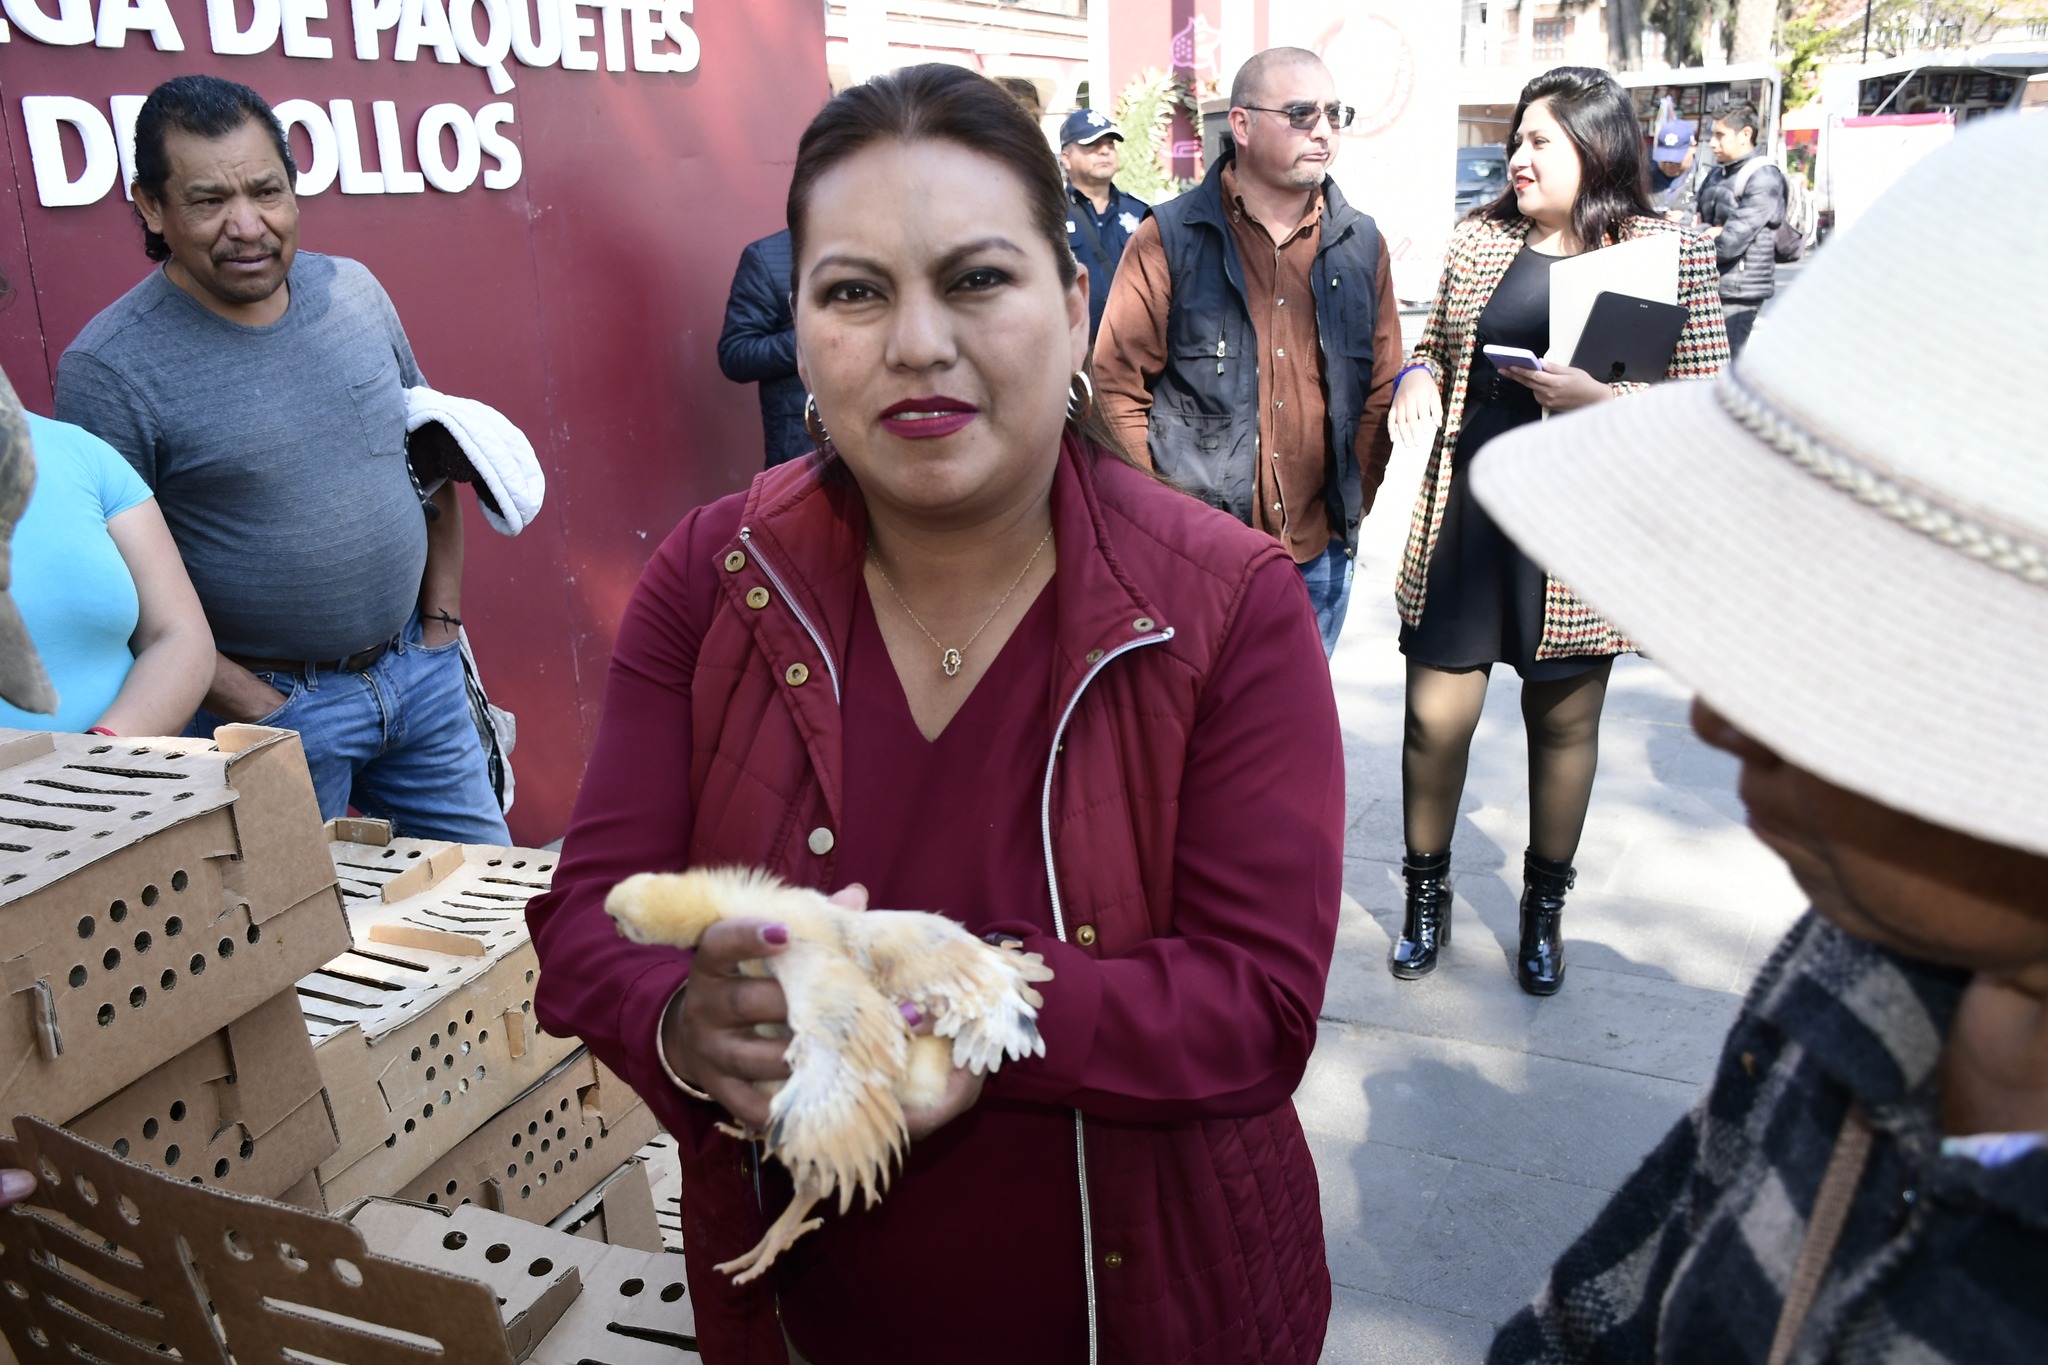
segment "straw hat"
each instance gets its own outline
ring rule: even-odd
[[[1742,729],[1798,766],[1891,807],[2002,844],[2048,855],[2048,411],[2048,117],[1989,118],[1916,164],[1851,228],[1829,243],[1760,326],[1737,365],[1716,380],[1678,383],[1504,435],[1473,468],[1473,492],[1513,538]]]
[[[54,713],[58,700],[16,606],[9,594],[12,532],[28,502],[35,478],[31,444],[20,405],[4,373],[0,373],[0,697],[26,712]]]

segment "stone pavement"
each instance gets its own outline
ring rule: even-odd
[[[1709,1075],[1744,988],[1804,904],[1782,865],[1747,832],[1734,790],[1735,762],[1701,744],[1687,726],[1688,692],[1650,663],[1630,657],[1616,666],[1603,725],[1601,766],[1565,922],[1569,969],[1563,991],[1546,1001],[1523,995],[1510,975],[1527,817],[1524,743],[1514,671],[1497,668],[1473,754],[1453,852],[1455,936],[1433,976],[1396,982],[1384,963],[1401,915],[1400,740],[1403,686],[1392,585],[1422,464],[1420,452],[1398,451],[1366,529],[1348,621],[1332,666],[1347,753],[1346,900],[1318,1046],[1296,1100],[1317,1161],[1336,1301],[1324,1361],[1431,1365],[1481,1361],[1494,1329],[1533,1294],[1548,1267],[1690,1103]]]

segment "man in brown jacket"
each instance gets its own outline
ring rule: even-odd
[[[1238,73],[1231,92],[1231,145],[1197,188],[1157,208],[1132,237],[1112,288],[1093,353],[1095,380],[1105,414],[1131,454],[1205,500],[1284,542],[1305,577],[1327,653],[1333,650],[1345,616],[1361,521],[1369,510],[1392,448],[1386,418],[1403,352],[1389,254],[1373,219],[1348,206],[1328,172],[1354,110],[1336,100],[1334,80],[1319,58],[1302,48],[1275,48],[1256,54]]]

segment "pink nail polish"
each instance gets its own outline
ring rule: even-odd
[[[914,1003],[906,1001],[901,1003],[898,1008],[908,1025],[914,1029],[922,1024],[925,1017],[922,1011]]]
[[[767,943],[778,946],[787,944],[789,936],[787,927],[780,924],[771,924],[764,927],[761,932],[762,939]]]

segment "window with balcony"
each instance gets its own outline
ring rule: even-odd
[[[1565,56],[1565,44],[1568,20],[1563,18],[1533,20],[1530,27],[1530,60],[1535,61],[1561,61]]]

